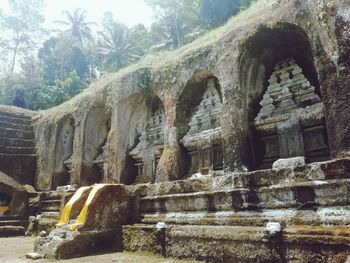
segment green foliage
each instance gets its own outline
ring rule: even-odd
[[[0,8],[0,28],[5,34],[0,39],[0,98],[0,104],[9,104],[31,109],[45,109],[59,104],[78,94],[105,71],[116,71],[137,61],[148,53],[165,48],[170,49],[176,49],[189,42],[207,29],[224,23],[233,15],[241,9],[249,5],[250,0],[145,0],[156,12],[156,17],[150,29],[141,24],[129,28],[124,24],[114,19],[113,15],[107,12],[102,21],[102,28],[94,37],[91,27],[96,24],[87,20],[87,12],[81,9],[77,9],[72,12],[67,11],[63,12],[64,20],[55,22],[66,27],[64,31],[56,31],[47,38],[43,31],[42,24],[44,20],[43,13],[43,0],[8,0],[12,13],[8,15],[3,14]],[[149,93],[151,82],[151,71],[147,69],[142,69],[138,77],[138,86],[143,93]],[[46,39],[38,50],[37,45],[39,39]]]
[[[53,105],[58,105],[71,98],[79,93],[87,87],[89,85],[81,78],[80,78],[76,71],[72,71],[65,80],[61,81],[60,80],[56,81],[56,82],[55,86],[49,86],[48,92],[48,96],[49,104]]]
[[[9,0],[10,14],[4,14],[0,12],[0,29],[2,33],[2,38],[0,48],[0,53],[6,53],[9,58],[9,62],[8,69],[12,72],[14,72],[18,58],[19,57],[27,55],[31,52],[36,45],[38,40],[43,32],[42,23],[44,22],[43,9],[43,0]]]
[[[138,87],[141,89],[142,93],[146,94],[148,93],[150,89],[151,77],[151,73],[150,69],[143,69],[139,75],[138,78]]]
[[[115,20],[111,13],[107,12],[104,16],[102,26],[103,24],[103,31],[98,32],[97,49],[97,53],[101,65],[101,69],[108,71],[114,71],[133,63],[140,59],[145,53],[151,44],[148,35],[147,29],[141,24],[137,25],[129,30],[126,25]]]
[[[43,47],[39,49],[38,56],[44,66],[44,79],[45,83],[49,85],[53,85],[58,80],[64,80],[72,71],[76,71],[77,74],[82,78],[89,76],[89,68],[88,59],[85,48],[83,47],[78,39],[68,34],[62,33],[56,37],[52,37],[48,40],[44,42]]]
[[[224,24],[229,18],[235,14],[240,10],[249,6],[251,0],[219,0],[221,1],[213,0],[200,0],[200,15],[203,20],[211,27],[215,27]]]
[[[199,5],[199,0],[191,0],[193,1],[185,0],[174,1],[170,0],[145,0],[145,2],[151,6],[156,11],[157,17],[156,21],[152,24],[153,36],[166,43],[166,45],[173,49],[182,46],[186,41],[186,36],[194,31],[198,31],[204,26],[198,15]]]
[[[57,105],[58,105],[69,99],[77,94],[87,87],[87,83],[79,77],[77,73],[73,70],[64,81],[56,81],[55,85],[51,86],[44,85],[42,82],[31,82],[24,78],[22,74],[15,74],[17,73],[10,74],[5,78],[1,79],[0,84],[0,104],[12,105],[34,110],[43,109]]]

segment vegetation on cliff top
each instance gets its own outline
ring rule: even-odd
[[[179,1],[163,0],[143,0],[154,9],[156,15],[150,29],[141,24],[130,28],[116,20],[111,13],[106,12],[101,23],[101,30],[94,32],[93,27],[98,23],[87,20],[87,13],[82,9],[78,9],[72,12],[67,11],[63,13],[63,18],[56,23],[64,26],[62,30],[51,30],[43,26],[44,19],[43,0],[8,0],[11,11],[6,13],[0,9],[0,28],[2,33],[0,43],[1,58],[0,63],[0,104],[12,105],[35,110],[48,108],[58,105],[76,95],[107,72],[117,71],[145,57],[158,52],[177,49],[209,30],[224,23],[228,18],[249,5],[250,0],[228,0],[220,1],[220,6],[216,0],[183,0]],[[150,80],[142,79],[140,83],[144,86]],[[144,78],[149,75],[144,73]]]

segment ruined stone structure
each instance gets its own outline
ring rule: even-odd
[[[271,164],[279,158],[289,158],[299,156],[305,156],[308,162],[327,160],[329,156],[326,128],[324,118],[324,109],[320,97],[315,93],[315,89],[305,77],[301,69],[292,58],[285,61],[277,62],[273,72],[269,80],[269,85],[260,103],[262,107],[254,122],[254,126],[263,142],[265,150],[262,167],[271,168]]]
[[[42,211],[37,212],[58,222],[58,206],[61,212],[60,226],[46,236],[36,240],[36,250],[48,257],[67,258],[102,250],[97,244],[115,244],[114,249],[143,250],[181,258],[190,258],[218,262],[345,262],[349,255],[350,243],[350,159],[350,104],[350,7],[348,1],[284,0],[278,1],[258,0],[248,9],[240,13],[226,25],[177,50],[154,57],[147,57],[139,63],[101,80],[86,91],[64,104],[49,110],[31,114],[34,127],[36,152],[36,171],[31,173],[36,191],[45,192],[41,196]],[[73,193],[64,190],[58,194],[55,188],[69,184],[81,189]],[[139,84],[145,73],[149,75],[150,82]],[[11,169],[3,171],[13,178],[17,176]]]
[[[147,123],[145,128],[142,132],[140,137],[140,141],[134,149],[130,152],[130,156],[135,160],[135,165],[137,168],[137,174],[135,179],[135,183],[141,183],[154,182],[155,180],[157,166],[161,155],[162,155],[164,144],[164,138],[165,118],[164,109],[159,107],[152,115],[150,119]]]
[[[185,148],[189,151],[190,159],[190,163],[189,176],[198,172],[205,174],[207,174],[211,171],[223,169],[222,146],[220,120],[222,105],[219,95],[215,87],[215,78],[210,78],[205,81],[206,90],[196,112],[192,117],[189,123],[190,128],[187,134],[183,137],[182,142]]]

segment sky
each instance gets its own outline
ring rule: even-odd
[[[141,0],[44,0],[45,6],[45,16],[47,20],[44,24],[48,27],[52,27],[54,20],[62,20],[62,11],[66,10],[71,11],[79,7],[87,11],[87,20],[96,22],[99,24],[103,15],[107,11],[112,12],[117,20],[125,23],[129,27],[142,22],[146,27],[150,26],[153,14],[152,9]],[[7,0],[0,0],[0,8],[6,9],[7,5]]]

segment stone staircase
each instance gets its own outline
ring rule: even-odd
[[[163,255],[165,249],[167,256],[221,262],[286,262],[287,258],[300,257],[287,262],[310,262],[319,255],[320,248],[333,251],[335,257],[345,255],[350,248],[350,160],[345,159],[307,165],[299,167],[277,170],[264,170],[253,172],[227,174],[202,180],[191,180],[150,186],[138,189],[140,196],[138,205],[140,213],[136,224],[123,226],[124,249],[131,251],[149,251]],[[282,227],[283,235],[271,237],[266,227],[268,222],[278,222]],[[156,228],[158,222],[166,223],[163,240]],[[324,255],[323,262],[333,262],[329,256]]]
[[[24,219],[23,217],[17,216],[4,216],[0,217],[0,237],[25,236],[25,229],[27,228],[28,224],[28,220]]]
[[[60,194],[55,191],[48,191],[50,192],[46,192],[42,193],[41,200],[41,211],[40,218],[38,222],[38,231],[45,231],[49,232],[53,229],[55,228],[57,222],[58,222],[60,215],[62,199],[63,198],[61,194]]]
[[[33,185],[36,166],[36,153],[32,120],[33,115],[32,112],[19,109],[14,110],[12,107],[6,107],[2,106],[0,109],[0,170],[9,175],[14,179],[21,184],[26,184]]]
[[[0,106],[0,170],[8,175],[19,183],[33,185],[36,166],[36,153],[32,121],[33,113],[25,110],[12,107]],[[25,230],[28,225],[28,220],[22,216],[16,216],[11,215],[0,217],[0,237],[15,236],[20,236],[25,234]]]

